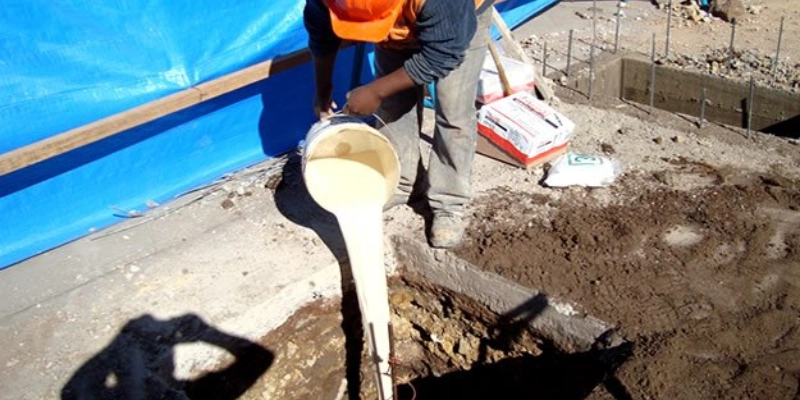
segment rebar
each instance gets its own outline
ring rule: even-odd
[[[655,74],[656,70],[655,59],[656,43],[655,38],[655,34],[653,32],[651,42],[651,64],[650,79],[649,86],[650,84],[649,92],[649,106],[650,108],[649,111],[651,115],[653,112],[654,104]]]
[[[750,78],[749,93],[747,105],[747,113],[748,111],[747,120],[747,136],[749,139],[752,129],[752,125],[753,113],[754,105],[753,107],[754,100],[755,84],[753,75],[751,74]]]
[[[570,74],[570,67],[571,65],[572,53],[573,37],[574,29],[570,29],[569,32],[568,47],[567,52],[566,71],[565,75],[569,76]]]
[[[704,86],[701,92],[701,101],[699,127],[701,128],[704,126],[706,114],[707,91],[707,90]]]
[[[672,13],[673,13],[672,8],[672,0],[670,0],[668,4],[668,9],[667,24],[666,33],[665,54],[665,58],[669,58],[670,50],[671,25]]]
[[[543,48],[542,69],[542,78],[546,77],[547,73],[547,68],[548,48],[546,40],[543,44]]]
[[[596,0],[593,0],[592,7],[593,14],[592,23],[593,36],[592,37],[592,45],[594,46],[596,42],[596,38],[597,36],[596,32],[597,18],[597,7]]]
[[[396,356],[394,344],[395,339],[394,335],[393,326],[391,322],[388,324],[388,328],[390,351],[390,356],[391,378],[393,388],[393,400],[399,400],[398,394],[397,387],[396,371],[395,370]]]
[[[616,16],[615,38],[614,45],[614,54],[617,54],[618,50],[619,39],[620,29],[621,17],[622,11],[621,6],[621,2],[618,4]]]
[[[594,44],[590,44],[590,58],[589,85],[588,96],[589,100],[592,100],[593,96],[594,81],[595,77],[594,75],[595,63],[595,48]]]
[[[734,56],[734,44],[736,28],[736,20],[734,19],[731,24],[731,35],[730,40],[729,51],[728,68],[732,67],[733,60]]]
[[[774,78],[777,74],[779,62],[780,53],[784,28],[784,21],[785,17],[782,16],[779,31],[777,47],[775,58],[774,57],[772,72]]]
[[[384,398],[384,393],[383,383],[381,378],[382,372],[380,369],[380,362],[378,354],[376,338],[375,337],[375,328],[373,323],[369,323],[369,327],[372,350],[372,356],[374,364],[375,364],[377,385],[379,396],[379,400],[388,400]]]

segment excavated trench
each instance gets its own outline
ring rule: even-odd
[[[394,365],[399,399],[440,399],[531,398],[584,398],[599,386],[606,385],[612,393],[619,385],[614,384],[613,372],[630,356],[630,344],[618,336],[610,325],[581,313],[572,306],[556,302],[547,296],[490,273],[486,273],[451,255],[432,251],[422,244],[397,238],[395,242],[402,273],[390,280],[390,302],[392,306],[395,353]],[[300,310],[281,327],[262,340],[276,355],[276,363],[243,398],[318,399],[377,398],[370,362],[362,340],[362,331],[355,292],[346,290],[342,301],[319,301]]]

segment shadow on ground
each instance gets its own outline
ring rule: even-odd
[[[272,365],[275,355],[269,350],[248,340],[219,331],[194,314],[187,315],[163,321],[157,320],[148,314],[127,323],[109,345],[79,368],[61,391],[61,400],[96,399],[132,400],[136,399],[233,400],[245,393]],[[195,380],[179,380],[174,378],[174,347],[179,344],[201,342],[224,349],[234,357],[234,361],[225,368],[207,373]]]
[[[487,364],[487,351],[489,347],[509,352],[515,343],[523,339],[531,324],[548,306],[548,298],[542,294],[537,294],[514,309],[501,316],[498,322],[491,328],[489,337],[481,340],[478,359],[469,370],[454,371],[438,376],[423,376],[399,387],[398,396],[399,400],[490,399],[507,399],[580,400],[588,397],[601,384],[615,400],[629,400],[633,398],[625,387],[615,376],[615,371],[633,355],[633,346],[630,342],[616,340],[615,331],[609,331],[597,340],[593,349],[583,352],[565,352],[546,342],[540,345],[542,353],[536,356],[528,355],[506,358]]]
[[[626,358],[625,349],[614,348],[569,354],[559,352],[554,349],[546,349],[542,355],[536,356],[529,355],[513,358],[506,358],[495,363],[479,365],[467,371],[456,371],[437,377],[422,377],[400,387],[398,397],[403,400],[456,399],[461,400],[476,399],[518,399],[577,400],[584,399],[600,385],[604,385],[606,390],[617,400],[626,400],[632,398],[623,385],[613,375],[616,363]]]

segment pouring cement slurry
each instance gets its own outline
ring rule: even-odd
[[[389,327],[390,321],[387,281],[384,265],[382,209],[392,195],[399,179],[399,160],[389,141],[376,130],[356,120],[346,117],[335,117],[315,124],[307,136],[304,152],[303,176],[309,192],[318,204],[336,216],[347,248],[368,345],[376,364],[377,383],[380,400],[393,400],[393,382],[389,360],[391,348]]]

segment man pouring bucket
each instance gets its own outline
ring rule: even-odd
[[[475,97],[477,83],[486,51],[493,0],[305,0],[304,21],[309,34],[309,47],[313,57],[315,76],[314,107],[318,117],[325,118],[332,113],[332,75],[335,58],[342,39],[376,43],[375,64],[376,80],[351,90],[342,111],[347,114],[367,116],[374,114],[387,125],[380,125],[381,133],[388,137],[398,154],[401,167],[401,177],[396,194],[389,202],[389,207],[408,203],[421,165],[419,138],[425,85],[435,81],[435,127],[428,168],[423,179],[427,200],[434,215],[427,239],[432,247],[449,248],[459,244],[464,233],[464,208],[471,199],[471,174],[476,142]]]

